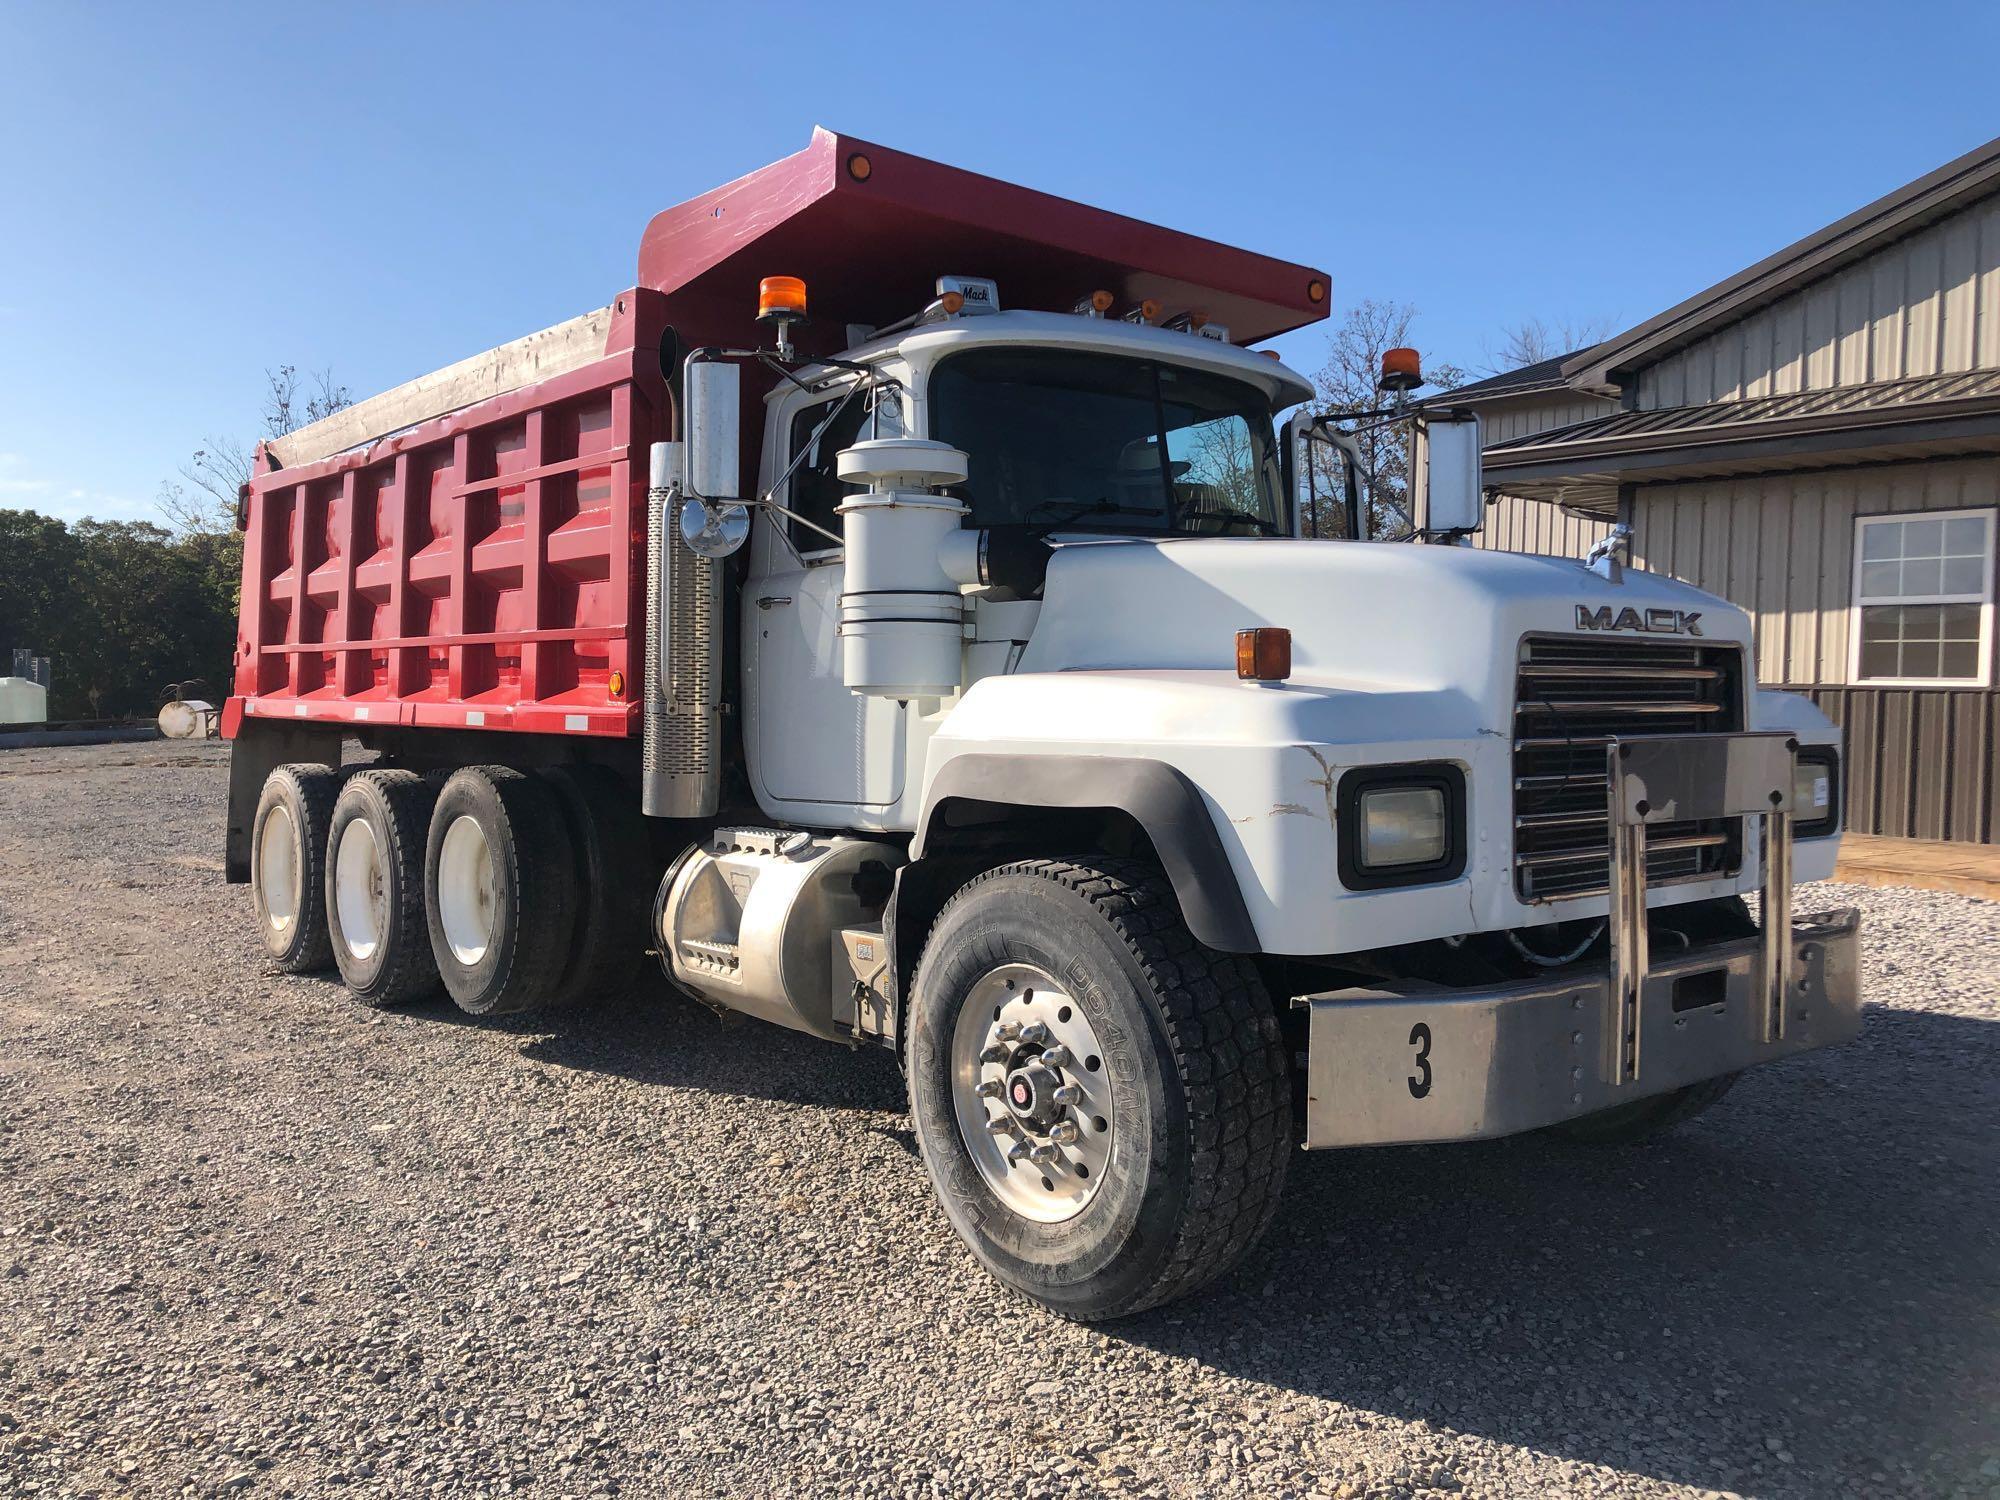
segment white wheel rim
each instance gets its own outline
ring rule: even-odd
[[[299,914],[299,874],[294,822],[287,808],[280,804],[273,806],[264,821],[259,840],[259,881],[267,923],[275,933],[282,934],[290,929]]]
[[[956,1118],[969,1155],[989,1187],[1010,1210],[1039,1223],[1058,1223],[1076,1216],[1095,1196],[1109,1168],[1116,1142],[1116,1122],[1109,1076],[1096,1035],[1072,997],[1044,970],[1029,964],[1008,964],[991,971],[972,985],[955,1024],[951,1052],[951,1087]]]
[[[475,965],[484,957],[492,938],[497,906],[490,850],[483,830],[474,816],[461,815],[449,826],[441,846],[437,879],[440,918],[450,950],[462,965]]]
[[[365,961],[373,957],[383,939],[387,924],[387,871],[374,832],[366,820],[358,817],[345,824],[336,848],[334,876],[335,908],[342,942],[352,956]]]

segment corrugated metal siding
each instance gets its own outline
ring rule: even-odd
[[[1569,515],[1550,502],[1503,495],[1487,509],[1485,527],[1473,537],[1475,545],[1484,549],[1574,557],[1584,556],[1592,545],[1608,533],[1611,523]]]
[[[1849,612],[1854,517],[1858,514],[1943,509],[2000,503],[2000,458],[1973,458],[1642,487],[1635,495],[1633,561],[1723,596],[1752,613],[1756,626],[1759,681],[1813,688],[1848,684]]]
[[[2000,840],[2000,826],[1996,826],[1996,788],[2000,788],[2000,693],[1970,690],[1943,691],[1822,687],[1809,692],[1814,702],[1843,729],[1845,744],[1845,826],[1856,832],[1925,839],[1992,843]]]
[[[1647,410],[2000,366],[2000,197],[1990,197],[1875,253],[1638,372],[1637,405]]]
[[[1474,545],[1486,549],[1580,557],[1608,532],[1610,523],[1571,516],[1549,502],[1503,495],[1487,510],[1485,527],[1474,538]],[[1600,417],[1617,410],[1617,402],[1564,389],[1480,405],[1482,443],[1488,445]]]

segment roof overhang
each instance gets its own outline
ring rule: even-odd
[[[1972,393],[1936,400],[1850,404],[1754,421],[1740,420],[1740,401],[1659,413],[1620,413],[1488,448],[1484,456],[1485,481],[1508,494],[1553,501],[1576,509],[1610,511],[1621,485],[1841,467],[1877,462],[2000,451],[2000,380],[1986,379]],[[1664,419],[1649,428],[1634,425],[1647,419]]]

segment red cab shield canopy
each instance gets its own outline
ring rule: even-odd
[[[668,295],[684,337],[749,341],[759,278],[780,273],[805,279],[822,352],[837,347],[847,323],[883,325],[924,308],[941,273],[997,280],[1002,306],[1066,312],[1097,288],[1115,294],[1114,315],[1148,298],[1159,303],[1164,318],[1195,310],[1226,326],[1235,343],[1254,343],[1325,317],[1330,303],[1325,274],[821,129],[804,150],[655,216],[642,236],[637,283]]]

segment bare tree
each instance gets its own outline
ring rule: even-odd
[[[1318,374],[1318,410],[1335,415],[1376,410],[1390,404],[1389,395],[1378,388],[1382,357],[1387,349],[1413,346],[1417,310],[1412,304],[1370,299],[1354,304],[1329,337],[1328,361]],[[1370,534],[1380,537],[1406,534],[1411,525],[1408,502],[1410,425],[1401,421],[1385,423],[1364,421],[1358,424],[1357,441],[1363,458],[1362,493]],[[1313,535],[1341,535],[1340,498],[1330,475],[1314,475],[1315,514],[1310,520]],[[1427,356],[1422,360],[1428,386],[1447,387],[1464,382],[1465,373],[1457,367]]]
[[[1529,318],[1501,330],[1501,342],[1497,351],[1489,345],[1483,349],[1486,360],[1481,373],[1497,375],[1583,350],[1603,341],[1614,331],[1609,319],[1559,320],[1552,324],[1540,318]]]
[[[211,436],[178,469],[179,479],[163,481],[155,502],[177,531],[187,535],[233,531],[238,492],[250,477],[255,446],[237,439]],[[296,366],[283,365],[265,372],[267,382],[258,437],[275,439],[354,404],[348,388],[335,382],[330,369],[301,376]]]

